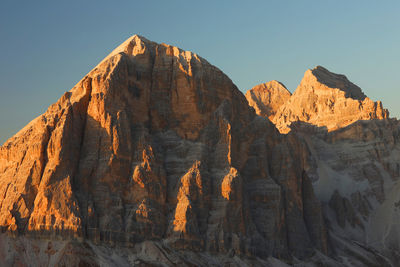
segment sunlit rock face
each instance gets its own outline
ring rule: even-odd
[[[157,44],[139,36],[133,36],[116,49],[56,103],[2,146],[0,152],[0,225],[7,233],[43,238],[73,240],[84,240],[93,244],[132,247],[139,243],[151,240],[169,248],[167,253],[174,251],[210,252],[239,257],[257,257],[262,261],[273,255],[291,263],[293,256],[299,259],[330,253],[320,203],[315,196],[307,170],[311,168],[310,152],[304,142],[292,135],[282,136],[270,121],[257,116],[247,103],[246,99],[227,76],[196,54],[165,44]]]
[[[260,116],[267,117],[272,121],[278,109],[285,103],[289,100],[291,94],[286,88],[283,84],[274,80],[269,82],[260,84],[247,91],[245,95],[248,102],[250,106],[254,108],[256,113]]]
[[[347,126],[359,120],[382,119],[388,118],[388,111],[382,107],[381,101],[373,102],[370,98],[366,97],[359,87],[352,83],[343,75],[335,74],[318,65],[316,68],[306,71],[300,84],[288,101],[281,105],[273,119],[274,123],[281,133],[286,133],[290,131],[291,124],[295,122],[301,122],[324,128],[331,131]]]

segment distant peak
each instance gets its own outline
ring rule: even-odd
[[[362,91],[360,87],[349,81],[345,75],[341,74],[337,74],[330,71],[324,67],[319,65],[311,69],[307,70],[304,76],[303,80],[307,83],[307,77],[315,77],[318,82],[330,88],[334,89],[338,89],[344,92],[346,96],[357,100],[363,100],[367,97]]]
[[[259,84],[253,87],[251,90],[264,91],[277,91],[290,94],[291,95],[290,91],[288,90],[284,84],[276,80],[272,80],[267,82]]]
[[[287,88],[283,83],[276,80],[272,80],[270,81],[264,84],[266,84],[277,85],[281,87],[282,87],[287,90]]]
[[[318,65],[312,69],[312,71],[316,70],[329,72],[329,70],[324,67],[320,65]]]
[[[277,111],[272,121],[281,133],[288,133],[291,129],[291,123],[302,123],[305,125],[313,125],[319,127],[325,127],[327,131],[331,131],[348,126],[358,120],[384,119],[389,117],[388,111],[382,107],[381,102],[374,102],[370,99],[366,97],[361,88],[349,81],[345,75],[333,73],[321,66],[316,66],[315,68],[307,70],[300,84],[292,96]],[[295,128],[302,124],[293,124]]]
[[[248,90],[245,96],[250,106],[254,108],[257,114],[263,117],[267,117],[272,120],[278,109],[291,97],[291,93],[287,89],[281,82],[274,80],[254,86],[252,89]]]

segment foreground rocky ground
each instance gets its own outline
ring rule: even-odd
[[[398,121],[390,118],[381,103],[372,101],[342,75],[334,74],[321,67],[307,71],[298,89],[291,95],[280,82],[272,82],[259,86],[246,94],[248,101],[225,74],[194,53],[164,44],[157,44],[139,36],[133,36],[117,48],[44,114],[33,121],[0,147],[0,223],[3,233],[0,237],[0,262],[4,265],[70,266],[81,265],[98,266],[199,265],[270,266],[303,265],[336,266],[387,266],[396,261],[399,238],[397,234],[397,182],[399,174]]]

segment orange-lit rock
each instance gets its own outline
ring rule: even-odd
[[[300,84],[288,101],[281,105],[273,119],[274,122],[281,133],[286,133],[290,131],[290,125],[294,122],[302,122],[316,126],[325,128],[329,131],[335,130],[351,124],[359,120],[381,119],[388,118],[388,111],[382,107],[381,101],[373,102],[370,98],[366,97],[359,87],[352,83],[343,75],[335,74],[320,66],[311,70],[307,70]]]
[[[304,143],[293,136],[281,136],[270,121],[255,115],[243,95],[226,75],[196,54],[164,44],[157,44],[139,36],[133,36],[116,49],[48,110],[4,144],[0,151],[0,223],[3,231],[52,239],[84,240],[93,244],[150,249],[163,260],[166,254],[177,255],[183,251],[197,251],[199,259],[209,252],[240,257],[248,257],[265,262],[271,255],[290,262],[295,258],[307,259],[318,251],[324,255],[329,253],[327,234],[319,203],[310,187],[305,171],[310,168],[308,159],[310,152]],[[92,261],[93,250],[94,246],[87,252]],[[66,251],[76,251],[67,247]]]
[[[265,117],[267,117],[272,121],[278,109],[290,98],[291,94],[286,88],[283,84],[274,80],[269,82],[258,85],[247,91],[245,96],[249,103],[249,105],[253,107],[258,115]]]
[[[377,256],[378,265],[390,266],[389,261],[398,262],[397,249],[400,245],[399,228],[396,222],[400,215],[399,207],[400,173],[399,120],[388,118],[389,114],[380,101],[374,102],[363,94],[360,88],[349,81],[345,76],[332,73],[320,66],[306,72],[298,88],[284,104],[279,100],[272,104],[268,98],[261,104],[249,101],[259,115],[263,115],[259,106],[265,106],[273,110],[279,107],[275,116],[270,118],[282,134],[288,132],[286,141],[291,145],[287,152],[296,154],[301,150],[303,155],[293,155],[294,158],[305,160],[301,191],[303,196],[316,196],[319,201],[314,198],[303,199],[304,217],[306,221],[313,217],[307,224],[310,230],[318,226],[320,220],[326,220],[329,225],[329,234],[332,247],[336,250],[344,249],[354,254],[361,246],[380,253],[383,257]],[[299,184],[294,180],[289,180],[285,188],[295,191],[300,191]],[[318,232],[310,233],[314,243],[326,239]],[[290,206],[301,201],[298,194],[290,194],[296,198],[288,198]],[[361,265],[377,265],[368,260],[364,252],[359,254],[364,261]],[[288,177],[292,165],[288,161],[284,168]],[[342,240],[351,240],[359,245],[355,247]],[[274,156],[283,155],[284,149],[280,147],[281,151]],[[319,210],[324,210],[324,219],[320,215]],[[274,195],[269,193],[269,200]],[[271,166],[281,166],[276,163]],[[319,243],[322,248],[325,243]]]
[[[236,197],[234,196],[241,197],[241,194],[238,192],[242,186],[240,183],[240,178],[236,169],[235,168],[231,168],[230,173],[226,175],[223,179],[221,186],[221,193],[224,198],[228,200],[232,200]]]

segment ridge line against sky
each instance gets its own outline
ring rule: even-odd
[[[117,1],[111,5],[106,1],[76,1],[60,2],[48,1],[34,2],[5,0],[0,5],[0,52],[0,145],[33,119],[41,114],[65,92],[69,90],[85,75],[116,47],[133,34],[139,34],[155,42],[171,44],[196,53],[226,73],[243,92],[260,83],[275,80],[282,82],[291,92],[295,90],[305,71],[320,64],[333,72],[346,75],[349,80],[361,87],[365,94],[375,101],[380,99],[393,117],[400,117],[400,107],[397,103],[400,96],[400,76],[397,72],[400,68],[400,1],[299,1],[295,2],[273,1],[255,1],[245,4],[241,1],[208,1],[185,3],[178,1]]]

